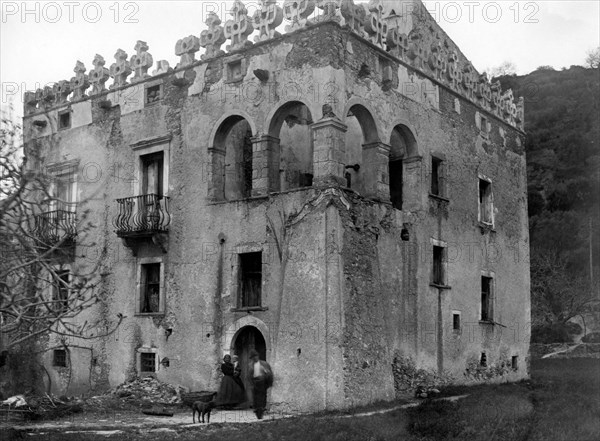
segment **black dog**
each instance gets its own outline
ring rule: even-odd
[[[211,411],[216,405],[215,401],[204,402],[202,401],[197,401],[192,404],[193,414],[193,423],[195,423],[195,419],[196,411],[198,414],[198,422],[200,422],[200,418],[202,418],[202,423],[205,423],[204,418],[206,414],[208,424],[210,421],[210,417]]]

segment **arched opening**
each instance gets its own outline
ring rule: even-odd
[[[390,152],[388,165],[389,169],[389,177],[390,197],[392,205],[398,210],[402,210],[405,198],[404,191],[404,183],[403,168],[404,160],[408,158],[416,155],[416,141],[410,130],[405,126],[401,125],[397,125],[392,132],[390,140]]]
[[[215,155],[225,156],[220,159],[213,156],[213,166],[217,162],[214,172],[216,176],[213,184],[220,186],[216,190],[216,199],[231,200],[245,198],[251,196],[252,182],[252,132],[249,123],[242,116],[234,115],[222,122],[216,134],[214,142]]]
[[[363,146],[367,144],[379,141],[375,122],[369,111],[363,106],[359,104],[355,104],[349,110],[347,114],[345,123],[347,127],[345,142],[346,156],[346,167],[345,174],[347,187],[352,189],[364,195],[366,189],[365,172],[363,153]]]
[[[266,342],[260,330],[253,326],[243,326],[236,334],[232,340],[231,347],[231,353],[238,356],[241,369],[241,378],[245,388],[247,397],[249,402],[253,403],[252,388],[252,377],[249,354],[252,349],[255,349],[259,354],[260,359],[266,361]]]
[[[313,145],[310,127],[313,122],[310,110],[303,102],[293,101],[283,105],[275,114],[270,124],[269,135],[279,140],[280,155],[279,160],[279,190],[283,191],[291,189],[312,186],[313,176]]]

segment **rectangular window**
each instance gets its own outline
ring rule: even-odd
[[[493,224],[493,217],[492,194],[492,187],[491,183],[487,180],[479,178],[479,221],[485,223],[489,224]]]
[[[431,182],[431,188],[430,190],[432,195],[440,196],[444,196],[442,189],[442,160],[436,157],[432,157]]]
[[[156,373],[156,354],[152,352],[140,352],[140,373]]]
[[[445,285],[444,274],[444,247],[433,245],[433,268],[432,283],[436,285]]]
[[[488,121],[486,117],[482,115],[480,117],[480,130],[481,134],[487,137],[488,133]]]
[[[141,156],[142,174],[142,185],[141,194],[143,195],[154,194],[158,196],[163,196],[163,178],[164,158],[164,154],[163,150],[158,152]]]
[[[140,313],[160,313],[160,292],[161,282],[160,278],[161,264],[158,263],[141,264],[141,280]]]
[[[240,284],[241,288],[240,299],[240,305],[242,308],[247,307],[261,307],[262,275],[262,252],[252,252],[250,253],[240,254]]]
[[[69,296],[70,274],[69,270],[64,269],[62,270],[56,270],[53,282],[52,291],[52,298],[55,312],[59,313],[68,310],[69,306],[69,301],[68,303]]]
[[[518,356],[512,356],[511,365],[512,369],[515,371],[519,370],[518,369]]]
[[[159,102],[162,98],[162,86],[163,85],[160,84],[152,86],[146,88],[145,91],[146,99],[145,101],[146,105],[155,104],[153,103]]]
[[[66,367],[67,363],[66,350],[62,349],[57,349],[53,351],[53,366],[60,367]]]
[[[50,211],[57,211],[57,217],[62,220],[68,218],[76,209],[76,170],[70,166],[60,171],[54,173],[50,194],[52,198],[50,205]]]
[[[59,111],[58,116],[58,129],[61,130],[69,129],[71,126],[71,114],[70,109],[66,109],[66,110]]]
[[[481,321],[493,321],[493,312],[492,308],[493,300],[493,280],[491,277],[481,276]]]
[[[461,317],[459,313],[453,313],[453,331],[458,332],[460,331],[461,327]]]

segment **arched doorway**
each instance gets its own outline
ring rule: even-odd
[[[260,330],[253,326],[243,326],[236,334],[232,340],[231,347],[231,352],[238,356],[241,369],[241,378],[246,390],[246,395],[249,403],[253,403],[252,386],[252,376],[249,359],[249,353],[254,348],[259,354],[260,359],[266,361],[266,342]]]

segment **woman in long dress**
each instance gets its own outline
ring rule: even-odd
[[[239,384],[234,377],[235,371],[234,365],[231,361],[231,357],[228,355],[224,355],[223,362],[221,365],[221,370],[224,375],[216,399],[216,405],[220,407],[231,408],[236,406],[246,401],[245,392],[243,388]]]

